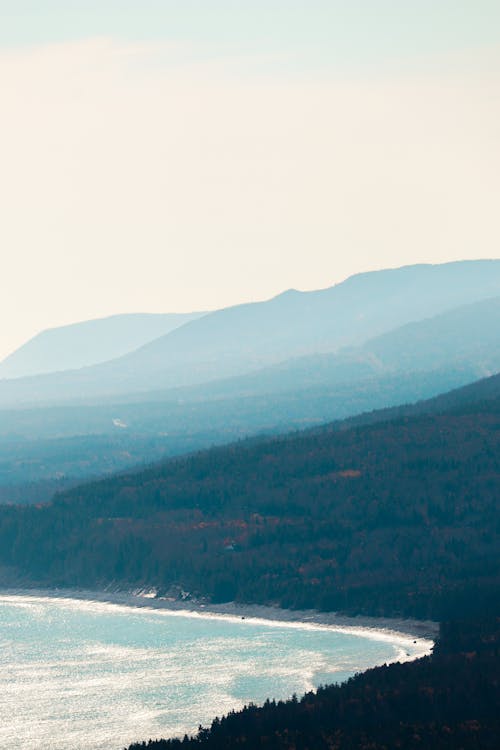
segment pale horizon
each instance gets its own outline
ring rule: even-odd
[[[144,1],[139,11],[134,3],[92,2],[70,9],[59,0],[10,2],[0,1],[0,114],[2,121],[0,196],[3,210],[0,231],[2,258],[0,360],[41,330],[121,313],[209,310],[270,298],[291,287],[306,290],[328,287],[356,273],[411,264],[500,257],[500,230],[497,218],[500,189],[500,8],[485,0],[466,10],[447,0],[404,9],[394,0],[367,2],[255,3],[250,10],[219,0],[211,4]]]

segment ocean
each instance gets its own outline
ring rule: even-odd
[[[307,623],[269,621],[247,618],[131,607],[104,602],[31,595],[0,595],[0,747],[4,750],[121,750],[133,741],[192,733],[215,718],[246,704],[263,702],[267,698],[282,699],[309,691],[322,684],[344,681],[355,673],[385,662],[417,655],[423,643],[413,644],[413,640],[373,633],[365,635]]]

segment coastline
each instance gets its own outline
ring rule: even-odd
[[[306,626],[324,628],[380,640],[391,640],[411,647],[412,654],[406,654],[413,659],[429,653],[439,630],[439,624],[428,620],[424,621],[402,618],[389,618],[340,615],[334,612],[321,612],[317,610],[289,610],[270,605],[250,604],[231,602],[220,604],[207,603],[189,599],[181,600],[170,597],[156,597],[154,592],[146,589],[129,591],[117,590],[90,590],[75,588],[44,588],[0,587],[0,596],[26,596],[85,601],[135,608],[142,608],[187,616],[200,616],[264,622],[292,626]]]

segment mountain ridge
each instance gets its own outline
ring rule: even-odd
[[[0,379],[14,379],[71,370],[102,363],[121,356],[206,313],[194,312],[192,313],[131,313],[119,314],[48,328],[32,337],[0,362]]]
[[[500,260],[464,261],[438,265],[419,265],[359,274],[324,290],[280,295],[262,303],[246,303],[204,315],[118,359],[61,375],[0,382],[0,404],[38,402],[75,397],[91,398],[96,396],[189,385],[245,373],[301,354],[337,350],[342,346],[359,344],[394,327],[464,304],[500,294]]]

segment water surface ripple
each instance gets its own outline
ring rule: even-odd
[[[129,607],[110,603],[25,595],[0,595],[0,747],[4,750],[119,750],[134,741],[195,731],[199,724],[208,725],[214,716],[269,697],[283,698],[304,692],[325,683],[340,681],[370,666],[417,654],[422,644],[414,645],[412,639],[364,636],[308,623],[286,623]]]

